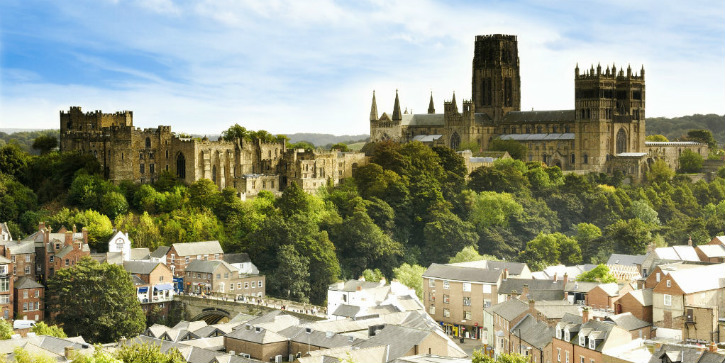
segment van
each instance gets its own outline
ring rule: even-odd
[[[13,325],[14,329],[29,329],[36,325],[36,322],[33,320],[15,320]]]

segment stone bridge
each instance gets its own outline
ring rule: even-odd
[[[240,313],[257,316],[262,315],[271,311],[280,310],[283,305],[287,313],[294,315],[302,319],[312,321],[325,319],[325,313],[324,308],[311,305],[306,305],[296,302],[265,298],[263,304],[247,303],[239,301],[226,300],[216,297],[210,297],[204,298],[196,296],[180,295],[176,295],[174,298],[175,303],[181,304],[187,320],[192,321],[204,320],[208,324],[215,324],[227,321]]]

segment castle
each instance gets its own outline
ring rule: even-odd
[[[170,126],[142,129],[133,126],[133,111],[109,113],[98,111],[84,113],[80,107],[71,107],[68,112],[60,111],[60,151],[77,151],[93,153],[101,165],[105,178],[115,183],[126,180],[142,183],[153,183],[166,170],[188,184],[204,178],[211,180],[221,189],[233,187],[241,198],[255,197],[262,189],[278,194],[294,182],[311,194],[328,183],[337,184],[340,179],[351,176],[354,169],[367,163],[367,159],[363,153],[330,151],[290,150],[284,141],[266,142],[259,140],[211,141],[206,138],[200,139],[179,136],[171,132]]]
[[[707,157],[707,145],[693,142],[645,142],[645,72],[643,66],[638,75],[628,66],[626,70],[613,65],[604,69],[599,65],[583,71],[577,66],[574,71],[575,100],[573,110],[539,111],[521,111],[521,89],[517,36],[496,34],[476,37],[472,71],[472,100],[463,100],[460,112],[454,93],[450,101],[445,101],[442,114],[436,113],[432,93],[427,114],[414,114],[402,113],[397,90],[392,115],[384,113],[379,117],[374,91],[370,116],[371,141],[391,140],[401,142],[419,141],[430,144],[444,145],[456,150],[469,148],[478,151],[487,150],[492,139],[514,140],[526,144],[528,152],[524,161],[539,161],[551,166],[555,165],[566,171],[601,172],[612,174],[617,170],[636,179],[641,179],[651,163],[657,159],[665,159],[673,169],[679,168],[677,156],[686,148]]]

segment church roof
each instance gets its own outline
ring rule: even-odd
[[[575,119],[575,110],[555,110],[553,111],[511,111],[504,116],[504,122],[507,123],[542,122],[573,122]]]
[[[401,124],[408,126],[444,126],[445,124],[444,114],[403,114]]]
[[[441,135],[418,135],[413,137],[413,141],[419,141],[424,143],[429,142],[433,142],[441,138],[443,136]]]
[[[528,141],[543,141],[566,140],[575,140],[575,133],[537,133],[535,134],[506,134],[500,135],[500,139],[505,140]]]

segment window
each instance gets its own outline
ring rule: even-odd
[[[580,356],[580,363],[585,363],[585,358],[584,356]]]
[[[471,284],[469,283],[464,282],[463,285],[463,291],[466,292],[470,292],[471,290]]]
[[[430,305],[429,312],[430,315],[435,315],[435,305]]]
[[[215,260],[219,260],[219,254],[215,254],[214,257]]]
[[[225,279],[228,279],[229,277],[229,273],[225,273],[224,276]]]
[[[596,339],[590,339],[589,344],[589,349],[590,349],[594,350],[596,347]]]
[[[445,295],[444,293],[443,298],[443,302],[444,304],[448,304],[449,302],[449,295]]]
[[[472,319],[471,315],[472,317],[471,311],[464,311],[464,319],[466,320],[470,320]]]
[[[234,284],[230,284],[230,291],[233,291],[235,287],[235,285]]]
[[[23,304],[23,311],[28,311],[28,304],[27,302]]]
[[[9,291],[9,279],[7,278],[0,278],[0,292],[5,292]]]
[[[445,280],[444,280],[443,284],[443,288],[445,289],[449,289],[450,288],[450,284],[449,281]]]
[[[450,317],[450,310],[448,309],[443,309],[443,316],[446,317]]]
[[[668,294],[664,294],[664,305],[667,306],[671,306],[671,304],[672,296]]]
[[[556,338],[558,339],[562,339],[562,330],[558,328],[556,330]]]
[[[429,279],[429,287],[435,287],[435,280],[433,279]]]
[[[243,283],[239,282],[237,284],[237,289],[241,289],[242,288],[242,284]]]
[[[143,174],[145,173],[145,166],[144,164],[140,164],[139,167],[140,173]]]
[[[217,279],[221,279],[221,274],[219,273],[217,273],[216,276]]]
[[[258,283],[258,287],[261,288],[263,287],[263,283],[262,280],[259,280]]]
[[[435,301],[435,290],[434,290],[429,293],[429,300],[431,301]]]
[[[569,351],[566,351],[565,354],[565,362],[568,363],[570,362],[569,357]]]
[[[245,282],[244,285],[244,289],[248,289],[249,287],[249,282]]]
[[[662,275],[658,272],[657,274],[656,272],[656,282],[660,282],[661,276]]]
[[[159,280],[161,283],[164,279],[164,276],[159,276]]]
[[[196,258],[197,260],[201,260],[202,259],[202,255],[197,255]]]
[[[28,290],[24,290],[23,293],[23,298],[26,299],[29,297]]]
[[[471,298],[469,297],[463,297],[463,305],[466,306],[471,306]]]
[[[484,308],[491,307],[491,300],[487,299],[484,299]]]
[[[189,256],[185,257],[185,262],[187,265],[190,261],[190,258],[188,257]]]
[[[586,339],[584,335],[579,335],[579,345],[583,347],[584,347],[586,343]]]
[[[149,169],[151,174],[154,174],[155,172],[155,164],[150,164]]]
[[[561,362],[561,348],[557,348],[557,362]]]
[[[39,297],[39,290],[35,290],[34,293],[34,297],[37,298]]]
[[[14,264],[16,261],[16,256],[14,255],[12,257],[11,255],[11,260]]]
[[[485,284],[483,286],[483,293],[491,293],[491,285]]]
[[[69,260],[70,259],[65,259],[65,266],[69,266],[70,265]]]
[[[666,282],[666,286],[669,287],[671,287],[671,280],[668,279]]]
[[[572,340],[570,338],[570,332],[568,330],[564,330],[564,340],[568,341]]]
[[[28,274],[30,274],[30,266],[25,266],[25,272],[26,276]]]

